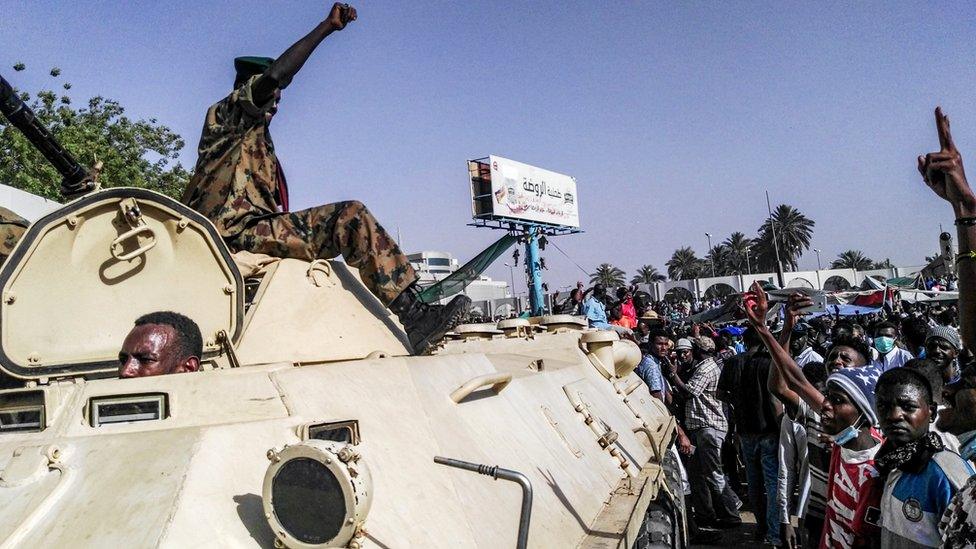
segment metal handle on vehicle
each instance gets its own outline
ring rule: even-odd
[[[326,278],[327,283],[332,274],[332,268],[330,264],[327,260],[317,259],[311,262],[306,272],[306,275],[310,283],[317,287],[323,286],[315,276],[315,272],[320,272],[324,274]]]
[[[149,225],[141,225],[130,230],[124,233],[111,242],[110,249],[111,253],[114,258],[120,261],[128,261],[145,253],[155,246],[157,242],[154,230]],[[137,249],[131,252],[123,254],[117,252],[116,247],[121,245],[125,241],[132,239],[143,233],[147,233],[151,237],[149,241]]]
[[[530,480],[520,472],[495,466],[482,465],[446,457],[434,456],[435,463],[478,473],[483,475],[490,476],[496,480],[501,479],[519,484],[522,490],[522,497],[517,538],[516,549],[525,549],[527,545],[532,510],[533,490]]]
[[[450,396],[455,403],[459,403],[469,396],[472,392],[489,385],[496,394],[501,392],[512,381],[512,374],[508,373],[495,373],[482,375],[474,378],[465,383],[452,392]]]

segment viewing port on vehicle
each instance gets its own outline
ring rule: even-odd
[[[168,395],[164,393],[149,393],[151,394],[128,395],[119,395],[99,397],[92,397],[89,402],[89,422],[92,427],[99,427],[104,425],[162,420],[168,417]]]
[[[45,427],[46,416],[45,411],[44,392],[39,390],[21,391],[0,394],[0,433],[15,432],[33,432],[42,431]]]

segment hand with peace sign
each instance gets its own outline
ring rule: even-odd
[[[961,156],[956,148],[951,136],[948,118],[943,114],[941,108],[937,107],[935,111],[935,118],[940,144],[940,151],[917,157],[918,168],[926,184],[939,196],[951,204],[955,212],[956,217],[976,215],[976,199],[969,185],[964,172]]]

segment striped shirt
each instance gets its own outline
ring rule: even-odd
[[[822,441],[820,436],[824,435],[820,422],[819,414],[810,409],[806,402],[801,399],[798,403],[797,412],[794,421],[799,424],[805,429],[806,455],[808,475],[808,486],[798,485],[799,496],[796,506],[796,510],[804,510],[805,514],[797,513],[798,516],[807,516],[822,519],[825,515],[827,495],[828,474],[831,455],[831,445]],[[799,482],[804,481],[801,476]]]

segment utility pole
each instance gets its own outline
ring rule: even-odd
[[[706,231],[705,236],[707,237],[708,245],[708,254],[710,259],[711,267],[711,272],[713,279],[715,276],[714,253],[712,253],[711,238],[711,234]]]
[[[767,207],[774,246],[775,255],[777,264],[777,275],[780,288],[785,287],[783,268],[780,257],[774,221],[772,217],[771,206],[768,190],[764,191],[766,195]]]

